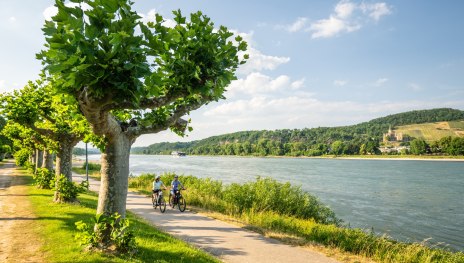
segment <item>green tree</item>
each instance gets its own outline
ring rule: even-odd
[[[67,101],[68,97],[64,95],[56,95],[53,91],[53,83],[41,79],[35,82],[29,82],[23,89],[2,96],[3,106],[3,112],[9,121],[15,122],[32,130],[41,136],[34,136],[36,144],[32,147],[42,150],[45,148],[55,150],[57,154],[56,159],[56,178],[59,178],[62,174],[66,177],[68,181],[72,181],[72,150],[75,145],[86,136],[91,137],[89,126],[84,117],[80,114],[76,104]],[[73,201],[60,199],[60,195],[56,191],[55,201]],[[42,159],[37,159],[36,163],[36,167],[41,167]],[[38,137],[42,137],[41,141]]]
[[[112,214],[117,212],[125,218],[129,168],[129,156],[131,146],[139,136],[169,129],[182,136],[189,128],[188,121],[181,117],[210,102],[224,98],[225,87],[235,78],[234,74],[240,63],[239,52],[246,50],[246,44],[239,35],[235,38],[236,44],[231,41],[233,34],[224,27],[215,28],[209,18],[200,12],[192,14],[189,20],[178,11],[174,12],[175,27],[165,27],[163,17],[156,15],[156,21],[144,24],[138,14],[132,10],[132,2],[128,0],[75,0],[80,4],[87,4],[89,8],[85,12],[79,6],[66,7],[63,0],[55,0],[58,11],[51,21],[46,21],[43,29],[46,39],[45,49],[37,56],[45,66],[45,70],[54,78],[62,81],[57,87],[60,92],[71,95],[78,103],[80,110],[90,123],[95,134],[104,137],[105,141],[101,158],[102,166],[102,185],[100,189],[97,213]]]
[[[3,131],[5,127],[7,122],[6,121],[1,115],[0,118],[0,161],[7,155],[12,153],[12,149],[13,143],[10,139],[3,134]]]
[[[340,155],[344,153],[343,152],[345,145],[342,141],[336,140],[338,141],[334,141],[331,145],[331,153],[336,155]]]
[[[414,139],[410,144],[410,152],[413,154],[418,155],[425,154],[427,151],[428,144],[422,139]]]

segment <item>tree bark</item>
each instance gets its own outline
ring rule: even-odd
[[[56,189],[58,189],[58,184],[60,175],[62,174],[66,177],[68,181],[72,182],[72,151],[74,146],[78,143],[79,139],[72,135],[67,134],[63,134],[63,135],[59,137],[59,147],[57,152],[56,161],[55,177],[56,179]],[[62,199],[58,190],[55,190],[54,199],[55,202],[67,201]],[[67,200],[70,201],[75,201],[73,200]]]
[[[126,212],[126,203],[128,188],[129,162],[130,151],[133,140],[120,131],[118,131],[107,142],[105,150],[102,154],[101,159],[101,185],[99,193],[99,197],[97,210],[97,214],[104,214],[109,215],[116,212],[125,218]],[[120,130],[119,126],[116,128]]]
[[[42,168],[43,161],[43,157],[44,153],[42,150],[36,149],[36,155],[35,168],[36,172],[38,168]]]
[[[53,155],[49,150],[45,150],[44,153],[43,158],[43,162],[42,166],[50,171],[54,170],[53,169]]]
[[[56,162],[56,169],[55,173],[58,178],[61,174],[62,174],[66,176],[66,178],[70,181],[72,181],[72,150],[74,145],[71,141],[65,140],[66,141],[61,141],[59,145],[59,150],[57,151]]]
[[[37,154],[35,148],[32,152],[32,153],[30,157],[30,161],[32,165],[33,171],[34,169],[34,175],[35,173],[35,169],[36,165],[35,164],[36,160],[36,156]]]

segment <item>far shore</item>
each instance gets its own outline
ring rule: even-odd
[[[434,161],[457,162],[464,162],[464,156],[410,156],[380,155],[351,155],[337,156],[333,155],[319,156],[247,156],[225,155],[189,155],[192,156],[219,157],[234,157],[257,158],[289,158],[312,159],[328,159],[351,160],[383,160],[406,161]],[[83,162],[84,164],[85,160],[78,159],[74,156],[73,161]],[[89,163],[100,163],[100,160],[90,160]],[[150,155],[148,154],[130,154],[133,155]],[[169,156],[168,154],[163,156]]]

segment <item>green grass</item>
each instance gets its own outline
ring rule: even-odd
[[[99,180],[101,179],[100,171],[101,169],[101,165],[97,163],[90,163],[89,161],[88,166],[89,177],[90,177],[94,179]],[[72,167],[72,171],[73,171],[79,174],[86,174],[86,168],[85,163],[80,167]]]
[[[288,190],[278,193],[277,189],[283,189],[282,184],[266,181],[258,182],[253,186],[249,184],[237,185],[233,187],[223,186],[221,182],[208,179],[195,178],[191,176],[180,176],[179,180],[189,189],[183,192],[188,204],[212,211],[218,212],[234,218],[246,225],[251,229],[258,230],[263,233],[270,232],[299,237],[309,244],[314,242],[354,254],[365,256],[379,262],[464,262],[464,253],[455,253],[443,249],[431,248],[419,243],[405,243],[374,235],[361,230],[342,227],[331,224],[320,223],[311,218],[305,218],[291,210],[282,210],[275,206],[268,198],[275,198],[285,204],[285,201],[299,202],[293,198],[301,198],[301,195],[295,195],[287,201]],[[153,175],[145,174],[138,178],[130,178],[129,185],[145,192],[150,189]],[[161,177],[164,183],[169,182],[174,174],[166,174]],[[254,201],[265,205],[247,204],[247,197],[250,201]],[[273,194],[268,195],[261,191],[266,191]]]
[[[37,223],[40,229],[41,237],[44,242],[43,250],[47,252],[48,257],[46,262],[220,262],[212,256],[181,241],[155,228],[148,223],[129,212],[127,216],[131,223],[131,228],[134,232],[139,249],[139,252],[133,257],[109,255],[98,252],[83,252],[83,248],[73,239],[76,232],[75,222],[82,220],[85,222],[90,223],[95,214],[97,203],[97,198],[95,194],[91,193],[81,194],[78,198],[81,204],[57,204],[52,202],[53,196],[53,191],[40,189],[30,186],[29,195],[34,208],[34,212],[38,219]],[[32,177],[27,175],[28,184],[32,185]]]

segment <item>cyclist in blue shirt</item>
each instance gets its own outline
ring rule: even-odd
[[[175,174],[174,179],[171,183],[171,193],[174,194],[174,191],[178,191],[179,189],[184,189],[184,187],[182,183],[178,180],[178,175],[176,175]],[[180,188],[179,187],[180,185]]]
[[[178,175],[176,175],[175,174],[174,179],[171,183],[171,196],[174,198],[177,192],[182,189],[182,190],[185,189],[183,185],[178,179]]]

